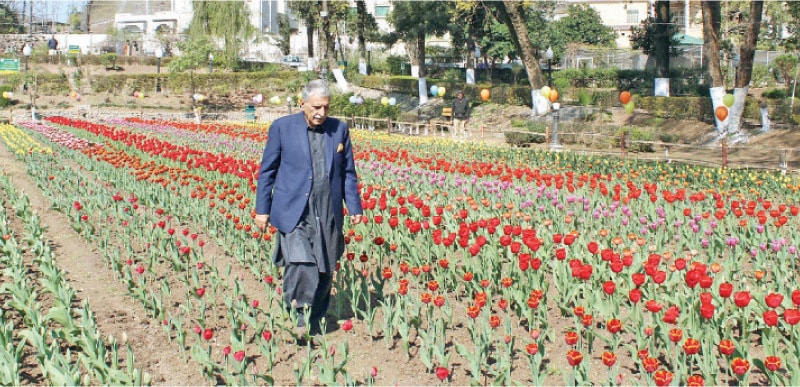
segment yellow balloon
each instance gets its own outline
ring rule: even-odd
[[[385,106],[388,105],[389,101],[389,98],[387,97],[382,97],[381,100],[381,104]]]
[[[549,97],[551,90],[549,86],[544,86],[541,90],[541,92],[542,96],[547,97],[545,98]]]
[[[439,87],[438,90],[438,96],[444,96],[446,93],[446,88],[444,87]]]

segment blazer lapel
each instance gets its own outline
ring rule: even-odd
[[[336,130],[336,123],[331,120],[326,120],[325,124],[326,142],[326,165],[329,176],[332,170],[332,165],[335,154],[337,148],[337,144],[336,139],[334,135]]]
[[[309,144],[307,129],[308,125],[304,117],[302,112],[295,115],[295,120],[293,124],[287,129],[290,131],[297,130],[301,130],[300,135],[292,133],[291,132],[290,136],[297,136],[298,145],[301,149],[303,155],[304,155],[310,169],[312,165],[310,149],[310,142]]]

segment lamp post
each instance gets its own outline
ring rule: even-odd
[[[553,52],[551,48],[552,47],[548,47],[545,54],[547,62],[548,78],[548,87],[552,87],[552,72],[551,63],[553,56]]]
[[[372,49],[371,44],[367,43],[366,47],[367,57],[367,74],[368,76],[371,72],[371,51]]]
[[[558,136],[558,125],[559,117],[560,103],[554,102],[552,105],[552,109],[554,113],[553,116],[554,118],[553,133],[551,141],[549,148],[552,151],[558,152],[562,150],[562,146],[559,141]]]
[[[209,74],[213,73],[213,61],[214,57],[213,53],[209,53],[208,57],[209,63]]]
[[[160,79],[160,74],[161,60],[163,56],[163,49],[160,47],[158,47],[155,52],[155,53],[157,60],[157,69],[156,88],[156,92],[161,92]]]
[[[26,44],[23,48],[23,54],[25,58],[25,71],[27,72],[29,69],[29,57],[30,57],[32,53],[32,49],[30,45],[31,44]]]

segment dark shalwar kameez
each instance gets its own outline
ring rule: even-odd
[[[330,197],[330,184],[326,168],[325,145],[325,132],[320,128],[308,128],[308,136],[313,172],[312,187],[305,210],[296,228],[288,233],[279,233],[280,255],[277,260],[285,265],[284,276],[283,297],[288,308],[295,307],[298,313],[298,326],[303,327],[305,323],[303,308],[310,307],[309,321],[315,326],[326,314],[330,300],[332,274],[336,267],[336,262],[344,250],[344,242],[342,232],[336,228]]]

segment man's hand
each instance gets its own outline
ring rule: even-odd
[[[267,225],[269,222],[269,215],[267,214],[257,214],[254,219],[256,227],[262,231],[266,229]]]
[[[350,218],[352,224],[355,225],[356,225],[362,222],[363,218],[363,216],[359,214],[360,215],[352,215]]]

